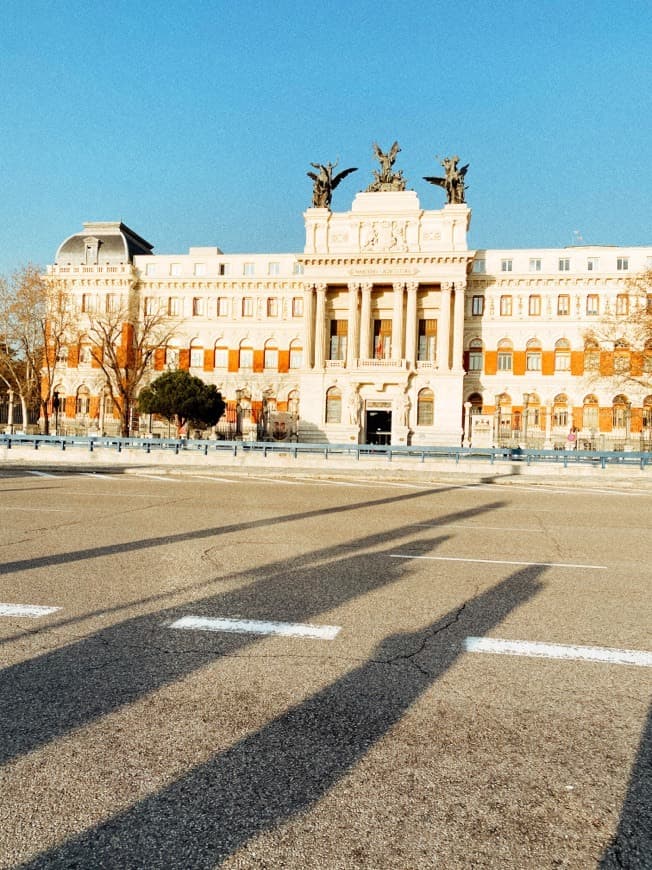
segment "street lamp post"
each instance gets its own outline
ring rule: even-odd
[[[500,434],[501,412],[501,394],[497,394],[495,397],[495,427],[496,431],[495,442],[496,442],[495,446],[500,446]]]
[[[53,401],[52,403],[55,415],[55,436],[58,435],[58,419],[60,404],[60,400],[58,391],[54,391],[53,396]]]
[[[523,403],[524,409],[523,413],[524,423],[524,444],[527,449],[528,423],[530,393],[523,393]]]

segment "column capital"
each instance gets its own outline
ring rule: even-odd
[[[361,291],[364,293],[371,293],[371,292],[373,288],[373,283],[371,282],[361,282],[360,285]]]
[[[454,286],[453,282],[447,281],[443,282],[441,282],[440,287],[441,287],[441,291],[444,292],[450,293],[452,290]]]
[[[325,283],[316,283],[314,286],[316,291],[318,294],[322,294],[326,292],[327,288],[327,284]]]
[[[393,282],[393,287],[394,291],[402,291],[404,290],[406,285],[404,281],[397,281]]]
[[[360,285],[359,281],[349,281],[347,285],[348,287],[349,292],[357,292],[360,286]]]
[[[416,293],[418,290],[419,286],[419,282],[415,282],[413,281],[411,282],[407,282],[406,286],[408,293]]]

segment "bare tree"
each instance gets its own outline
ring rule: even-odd
[[[139,389],[151,367],[156,350],[167,345],[176,332],[178,324],[170,319],[165,311],[159,308],[151,310],[144,304],[140,303],[137,281],[134,281],[127,302],[106,313],[92,315],[87,333],[92,344],[91,355],[95,363],[102,371],[106,380],[106,386],[120,416],[121,436],[128,437],[131,431],[132,413],[136,406]]]
[[[597,367],[593,379],[610,381],[614,386],[626,387],[627,385],[652,390],[652,268],[631,278],[622,292],[617,297],[614,306],[606,310],[598,323],[584,332],[584,339],[603,351],[610,352],[607,364]]]
[[[38,266],[30,264],[15,272],[8,281],[0,281],[0,376],[8,388],[17,392],[26,422],[30,405],[41,405],[45,434],[49,433],[49,409],[55,387],[56,367],[76,333],[75,309],[62,281],[44,278]]]

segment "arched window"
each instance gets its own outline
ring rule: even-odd
[[[300,369],[303,365],[303,351],[301,342],[297,340],[291,341],[289,352],[289,369]]]
[[[215,343],[214,354],[214,369],[228,369],[228,347],[222,343],[222,340]]]
[[[612,423],[613,429],[625,429],[627,425],[629,410],[631,406],[626,396],[620,394],[615,396],[612,403]]]
[[[642,428],[648,432],[652,429],[652,395],[648,395],[643,401],[642,418]]]
[[[68,355],[69,353],[67,345],[61,345],[58,349],[56,355],[56,361],[58,364],[62,364],[66,365],[68,361]]]
[[[555,396],[553,402],[553,413],[552,424],[554,428],[567,428],[569,424],[568,399],[566,394],[561,393]]]
[[[239,349],[239,370],[249,370],[253,369],[253,348],[244,342],[243,342]]]
[[[417,398],[417,426],[430,426],[434,425],[434,395],[432,390],[428,388],[424,388],[419,391]]]
[[[560,339],[555,345],[554,367],[556,372],[566,371],[570,371],[570,342],[565,339]]]
[[[179,366],[179,348],[172,346],[167,346],[165,354],[165,365],[168,370],[177,370]]]
[[[511,372],[513,368],[513,347],[512,342],[507,339],[503,339],[498,345],[497,362],[498,371],[505,372]]]
[[[585,341],[584,356],[584,369],[588,371],[590,370],[595,371],[599,369],[600,363],[600,351],[597,342],[590,340]]]
[[[190,348],[190,355],[189,364],[191,368],[203,368],[204,362],[204,351],[202,345],[196,341],[192,341]]]
[[[582,424],[584,429],[599,431],[599,406],[597,396],[590,394],[585,397],[583,401],[583,411]]]
[[[326,423],[341,423],[342,413],[342,399],[340,390],[336,387],[332,387],[327,390],[326,397],[326,415],[325,419]]]
[[[102,399],[103,405],[103,414],[105,418],[113,416],[114,408],[114,402],[109,389],[105,388]]]
[[[542,355],[541,344],[538,339],[531,339],[526,346],[526,370],[529,372],[541,372],[541,367]]]
[[[482,412],[483,400],[480,393],[474,392],[467,398],[471,405],[470,412],[471,416],[483,413]]]
[[[278,349],[275,341],[269,341],[265,343],[264,352],[264,369],[269,370],[278,371]]]
[[[470,342],[469,349],[469,372],[480,372],[483,368],[483,345],[481,339],[474,339]]]
[[[617,340],[614,345],[614,372],[618,374],[628,373],[630,370],[630,349],[628,343],[623,340]]]
[[[76,399],[76,415],[86,415],[89,413],[90,403],[90,391],[84,384],[78,388]]]
[[[524,394],[524,414],[527,409],[527,421],[529,429],[540,428],[542,420],[541,415],[541,404],[539,395],[536,393]],[[527,395],[527,404],[525,399]]]
[[[296,390],[292,390],[288,395],[287,406],[288,412],[298,418],[299,412],[299,392]]]
[[[497,397],[497,410],[500,435],[507,437],[511,434],[512,428],[512,400],[510,395],[506,393],[502,393]]]

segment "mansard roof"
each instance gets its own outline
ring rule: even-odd
[[[84,230],[67,238],[59,247],[55,260],[56,265],[64,265],[69,263],[73,265],[124,264],[131,263],[136,254],[151,254],[154,246],[148,242],[120,221],[99,221],[97,222],[84,222]]]

